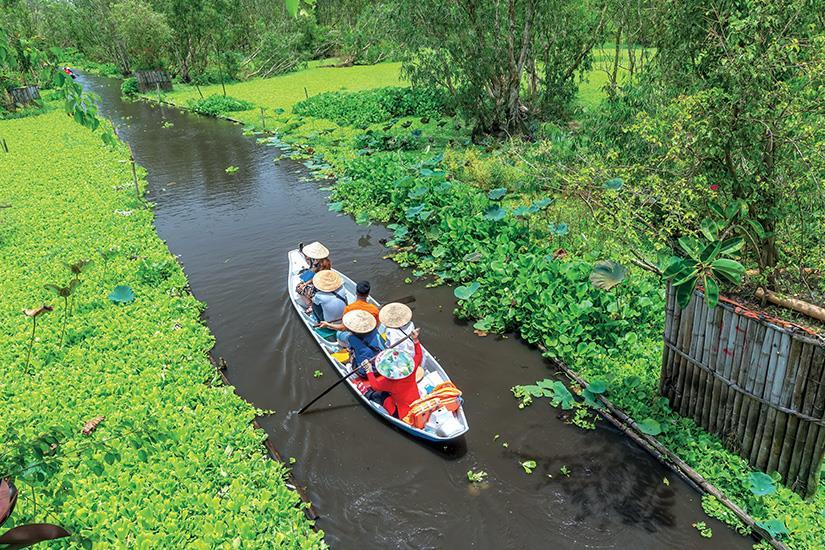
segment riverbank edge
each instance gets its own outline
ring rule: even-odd
[[[636,422],[620,408],[602,395],[598,395],[600,401],[606,408],[596,410],[603,418],[615,426],[664,465],[670,469],[701,494],[707,494],[713,496],[745,525],[750,528],[755,537],[764,541],[777,550],[789,550],[786,546],[759,525],[756,520],[730,499],[717,487],[711,483],[695,470],[674,451],[661,443],[656,437],[643,433]],[[581,375],[560,361],[554,359],[552,362],[557,370],[566,375],[568,379],[585,389],[588,383]],[[248,123],[226,115],[212,117],[255,129],[256,134],[271,136],[277,136],[277,132]],[[140,99],[153,103],[166,105],[195,114],[199,114],[186,106],[177,104],[167,98],[159,100],[146,94],[139,94]],[[303,147],[312,146],[311,141],[298,143]],[[541,346],[527,344],[541,351]]]
[[[202,306],[200,314],[190,321],[195,321],[199,328],[207,333],[209,338],[208,345],[200,346],[198,335],[192,333],[191,344],[197,347],[196,353],[201,353],[201,359],[209,362],[222,380],[224,389],[229,391],[237,401],[235,405],[245,410],[242,417],[253,417],[248,425],[249,431],[244,437],[258,441],[262,447],[260,455],[251,454],[245,459],[249,461],[250,472],[253,468],[253,462],[257,462],[256,456],[264,456],[278,465],[277,469],[271,473],[277,474],[268,477],[269,481],[282,486],[293,495],[292,501],[289,506],[277,511],[280,516],[289,508],[300,509],[307,523],[305,528],[317,535],[311,542],[319,544],[315,547],[326,548],[323,538],[324,534],[318,527],[315,521],[320,517],[302,487],[296,484],[291,469],[274,446],[269,436],[259,423],[255,415],[261,412],[239,395],[224,373],[225,362],[216,363],[213,354],[215,339],[211,332],[206,325]],[[131,191],[131,199],[136,208],[141,209],[148,213],[147,218],[148,231],[155,243],[148,243],[154,246],[162,246],[167,259],[174,262],[180,271],[184,283],[181,288],[183,293],[183,297],[197,303],[201,304],[191,293],[189,282],[180,259],[171,252],[157,233],[154,223],[154,214],[151,203],[147,202],[145,196],[148,189],[148,183],[145,177],[145,170],[132,160],[132,166],[142,175],[138,176],[133,168],[132,174],[135,179],[134,183],[140,195],[135,198],[135,192]],[[118,146],[109,152],[119,157],[116,162],[128,165],[130,158],[130,149],[128,144],[117,136]],[[55,111],[60,108],[56,107],[45,112],[25,117],[26,122],[32,122],[50,115],[56,115]],[[124,216],[130,215],[130,211],[116,209],[123,204],[112,203],[107,205],[117,214]],[[0,120],[0,130],[6,130],[8,125],[20,122],[24,119]],[[290,544],[304,546],[311,541],[308,539],[296,538],[290,540]],[[101,153],[105,153],[107,149],[102,142],[98,139],[98,135],[89,133],[97,143]],[[203,380],[203,387],[211,390],[221,385],[209,380]],[[205,412],[206,419],[217,418],[218,410]],[[51,133],[54,129],[45,122],[44,133]],[[42,162],[43,158],[34,160],[23,158],[21,162]],[[72,130],[83,132],[89,131],[77,125]],[[76,310],[72,316],[82,316],[82,313]],[[111,172],[108,177],[115,180],[116,174]],[[69,207],[62,212],[65,217],[69,212]],[[108,120],[103,120],[104,125],[112,126]],[[114,241],[121,244],[131,244],[126,241]],[[110,261],[107,268],[112,268],[114,262]],[[96,423],[104,421],[104,417],[100,417]],[[235,452],[243,452],[243,448],[237,448]],[[302,530],[293,524],[293,528],[298,531]],[[277,501],[273,500],[270,504],[277,505]],[[83,159],[72,159],[81,163]],[[106,456],[106,462],[113,464]],[[48,209],[48,205],[43,205],[43,209]],[[215,429],[220,429],[216,422]],[[42,345],[38,337],[38,345]],[[250,494],[248,498],[252,498],[254,494]],[[255,514],[249,514],[253,519]],[[119,189],[116,185],[112,189]],[[195,362],[199,358],[194,357]]]

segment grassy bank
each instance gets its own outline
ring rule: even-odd
[[[335,60],[312,61],[307,69],[265,79],[256,79],[226,85],[226,95],[255,104],[255,108],[226,114],[245,123],[260,126],[261,118],[260,107],[265,108],[265,116],[270,117],[279,109],[289,111],[294,104],[310,96],[332,91],[356,91],[387,86],[407,86],[401,75],[401,63],[390,62],[367,66],[334,67]],[[612,50],[598,49],[594,58],[593,67],[584,80],[579,83],[578,103],[584,107],[593,107],[606,97],[604,87],[608,81],[608,71],[612,70]],[[176,84],[172,92],[162,92],[163,99],[184,107],[189,102],[213,95],[223,95],[223,87],[218,84],[197,87],[188,85]],[[619,74],[625,76],[628,62],[627,51],[621,52]],[[150,92],[145,97],[156,99],[157,95]]]
[[[297,495],[284,485],[285,467],[267,458],[260,441],[266,436],[250,427],[256,411],[221,383],[206,355],[214,340],[200,320],[202,306],[188,291],[184,273],[154,231],[151,211],[136,200],[125,146],[109,152],[97,136],[57,111],[42,115],[0,123],[0,134],[8,143],[10,153],[0,152],[0,203],[11,206],[0,210],[0,261],[4,271],[0,286],[0,398],[4,406],[0,418],[0,474],[13,476],[21,494],[16,509],[6,526],[45,521],[60,524],[72,532],[72,545],[159,547],[243,547],[316,548],[324,544],[305,517]],[[54,306],[54,311],[39,315],[30,364],[26,365],[33,320],[20,311],[43,304]],[[67,302],[43,285],[71,286],[73,277],[80,281]],[[86,259],[93,261],[76,277],[66,265]],[[86,421],[105,417],[87,436],[80,432]]]

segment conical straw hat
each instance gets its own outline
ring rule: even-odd
[[[323,270],[315,274],[312,280],[313,284],[318,290],[326,292],[331,292],[336,290],[342,286],[342,279],[337,273],[331,270]]]
[[[391,328],[401,328],[411,321],[412,317],[412,311],[407,305],[400,303],[389,303],[382,307],[379,313],[379,319],[384,326]]]
[[[411,374],[415,368],[414,361],[412,357],[406,352],[393,349],[388,349],[380,353],[377,357],[375,363],[375,369],[382,375],[390,379],[397,380],[405,378]]]
[[[323,245],[320,242],[316,241],[303,247],[302,252],[303,254],[312,259],[318,260],[326,258],[329,256],[329,250]]]
[[[368,333],[375,329],[377,325],[377,322],[374,316],[370,313],[364,310],[353,310],[346,313],[343,317],[342,321],[345,327],[353,333],[364,334]]]

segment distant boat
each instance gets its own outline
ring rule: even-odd
[[[452,421],[439,423],[435,414],[421,430],[391,415],[379,404],[366,398],[364,393],[369,385],[353,376],[345,382],[362,402],[393,425],[417,437],[434,442],[447,442],[455,439],[468,432],[469,428],[462,406],[452,413]],[[289,261],[288,291],[291,300],[301,319],[333,366],[339,376],[345,376],[350,372],[350,368],[333,357],[338,348],[337,342],[325,340],[314,328],[315,322],[313,317],[305,312],[305,307],[295,289],[300,281],[299,274],[308,267],[305,258],[297,248],[288,253]],[[419,382],[419,390],[422,396],[439,383],[450,381],[449,377],[433,356],[422,347],[423,357],[421,367],[424,371],[424,375]],[[354,300],[356,283],[344,274],[335,270],[341,276],[348,301]],[[379,303],[370,296],[369,301],[379,307]]]

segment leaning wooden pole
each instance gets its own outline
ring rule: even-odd
[[[597,410],[603,417],[649,452],[663,463],[671,468],[691,485],[715,497],[733,513],[742,522],[766,541],[774,548],[778,550],[788,550],[786,546],[772,536],[757,524],[755,520],[679,457],[663,445],[654,437],[643,433],[637,423],[622,411],[613,405],[611,401],[602,395],[597,395],[604,408]],[[553,359],[553,364],[567,375],[577,384],[583,388],[587,388],[587,382],[565,364]],[[547,351],[542,345],[538,344],[539,349]]]

